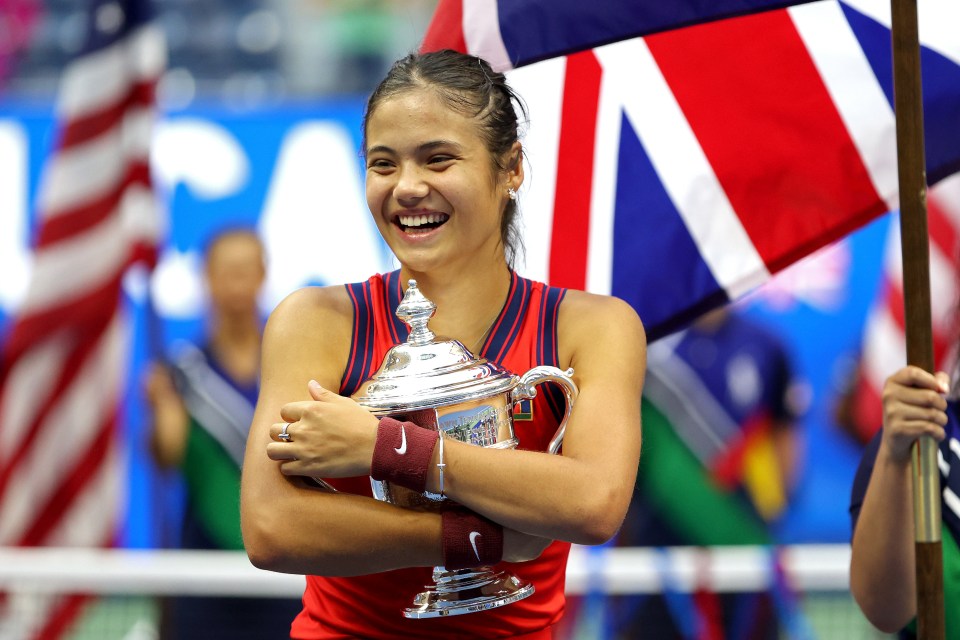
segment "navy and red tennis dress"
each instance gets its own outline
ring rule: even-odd
[[[526,599],[488,611],[443,618],[406,619],[401,612],[411,604],[413,596],[432,582],[432,568],[410,568],[357,577],[307,577],[303,610],[293,623],[292,637],[305,640],[344,638],[486,638],[519,637],[529,640],[550,639],[550,629],[563,615],[565,575],[570,543],[553,542],[537,560],[525,563],[502,563],[502,568],[535,585],[535,593]],[[538,365],[558,366],[557,324],[558,310],[566,291],[512,275],[507,299],[478,355],[519,375]],[[340,390],[341,395],[349,396],[378,369],[389,349],[407,339],[408,327],[394,315],[406,288],[398,271],[375,276],[365,282],[346,285],[354,307],[353,345]],[[536,398],[515,413],[515,431],[521,449],[545,451],[564,413],[564,397],[560,390],[550,383],[540,386]],[[339,491],[371,496],[369,477],[329,480]]]

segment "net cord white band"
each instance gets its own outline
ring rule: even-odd
[[[65,548],[0,548],[0,591],[24,591],[38,593],[141,594],[164,595],[183,594],[254,595],[278,597],[302,596],[305,577],[259,570],[251,565],[243,552],[221,552],[173,550],[108,550]],[[774,580],[770,547],[678,547],[661,550],[649,548],[575,547],[571,551],[566,581],[568,594],[605,593],[609,595],[662,592],[665,586],[690,592],[701,585],[715,592],[756,591],[765,589]],[[844,592],[849,590],[849,545],[792,545],[778,548],[783,568],[792,587],[804,591]]]

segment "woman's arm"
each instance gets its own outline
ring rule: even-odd
[[[880,630],[893,633],[905,626],[915,614],[916,608],[913,507],[910,454],[911,445],[919,436],[926,435],[943,440],[946,403],[942,395],[948,388],[945,374],[932,375],[916,367],[907,366],[887,379],[883,391],[883,433],[875,464],[866,492],[852,541],[851,575],[851,590],[865,616]]]
[[[341,493],[328,493],[311,488],[300,478],[287,478],[279,472],[278,463],[266,457],[271,425],[279,419],[281,408],[292,400],[307,399],[307,382],[314,378],[333,388],[338,384],[350,344],[352,310],[341,288],[299,290],[283,301],[271,315],[264,332],[262,352],[261,389],[247,445],[241,484],[241,522],[245,547],[252,562],[259,567],[283,572],[331,575],[356,575],[409,566],[430,566],[441,562],[439,516],[405,510],[369,498]]]
[[[560,362],[574,368],[579,394],[567,426],[561,456],[529,451],[486,449],[452,440],[445,441],[445,494],[454,500],[508,528],[536,536],[586,544],[603,543],[615,534],[623,520],[633,490],[640,448],[640,398],[645,367],[645,337],[638,316],[626,303],[616,299],[572,291],[566,295],[559,318]],[[282,465],[285,473],[337,477],[369,473],[374,441],[373,423],[363,409],[328,391],[315,390],[313,403],[295,403],[284,407],[284,421],[299,421],[289,429],[301,442],[296,461]],[[428,466],[427,490],[439,491],[438,449]],[[298,451],[278,443],[272,446],[271,457]]]
[[[362,575],[400,568],[442,565],[441,520],[438,514],[407,510],[363,496],[325,492],[309,485],[302,477],[281,474],[281,464],[267,457],[268,445],[289,446],[271,439],[271,426],[280,419],[286,407],[302,404],[315,409],[337,404],[351,409],[358,442],[372,442],[378,421],[353,401],[327,391],[328,403],[314,402],[308,393],[308,381],[316,379],[331,388],[338,386],[352,340],[352,308],[343,288],[304,289],[289,296],[271,315],[264,332],[260,395],[247,443],[241,485],[241,524],[245,547],[254,566],[281,572],[322,575]],[[536,558],[550,541],[504,529],[504,560],[518,562]],[[369,475],[369,453],[366,454],[366,468],[339,476]],[[353,444],[346,453],[354,457],[364,446]],[[331,434],[340,433],[342,425],[335,420]]]
[[[633,492],[641,446],[640,403],[646,358],[646,341],[642,325],[634,310],[621,300],[569,290],[561,307],[559,322],[560,363],[574,368],[579,393],[565,431],[561,456],[537,452],[495,450],[483,451],[459,442],[448,443],[446,457],[445,491],[455,500],[505,526],[532,534],[583,544],[601,544],[614,536],[622,523]],[[436,490],[438,478],[433,466],[427,484]]]

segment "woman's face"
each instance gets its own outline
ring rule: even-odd
[[[451,109],[430,89],[419,89],[399,94],[380,103],[368,118],[366,134],[366,195],[369,208],[383,237],[402,264],[415,271],[454,266],[458,263],[476,264],[476,259],[503,253],[500,235],[500,220],[507,201],[507,187],[519,188],[523,176],[520,162],[514,171],[496,171],[491,155],[479,135],[479,121]]]

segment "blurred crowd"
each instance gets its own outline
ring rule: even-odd
[[[167,110],[182,109],[196,100],[223,100],[235,108],[256,108],[280,101],[332,95],[369,93],[395,58],[416,48],[435,7],[437,0],[155,0],[154,5],[169,46],[169,69],[160,87],[160,99]],[[7,94],[45,99],[55,93],[60,70],[81,45],[86,17],[82,7],[72,0],[16,0],[3,8],[0,30],[28,34],[15,52],[3,89]]]

